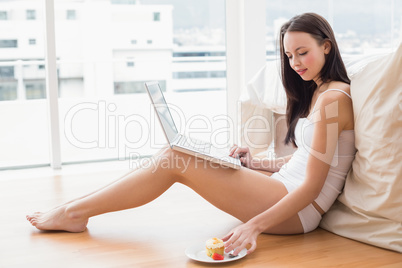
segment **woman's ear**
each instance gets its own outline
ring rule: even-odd
[[[331,41],[328,39],[327,38],[324,42],[324,52],[325,54],[329,54],[330,50],[331,52],[332,45]]]

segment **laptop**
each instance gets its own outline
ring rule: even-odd
[[[241,164],[240,160],[229,156],[229,151],[224,149],[217,148],[210,143],[201,140],[188,137],[178,133],[175,123],[158,82],[147,82],[145,85],[150,98],[166,138],[171,148],[178,151],[225,166],[236,169],[241,169]]]

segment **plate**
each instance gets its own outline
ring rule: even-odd
[[[198,244],[187,248],[185,251],[186,256],[196,261],[207,263],[221,263],[235,261],[240,259],[246,256],[247,254],[247,249],[244,249],[235,257],[230,258],[228,253],[224,253],[224,259],[222,260],[214,260],[206,255],[206,251],[205,246],[206,245]]]

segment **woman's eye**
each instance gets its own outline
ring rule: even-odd
[[[307,54],[307,52],[303,52],[305,53],[301,53],[298,55],[302,56]]]

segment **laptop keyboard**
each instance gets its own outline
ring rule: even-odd
[[[202,153],[206,153],[206,154],[210,153],[211,148],[211,144],[207,142],[200,140],[192,138],[186,137],[187,136],[182,136],[178,144],[181,146],[189,148]]]

